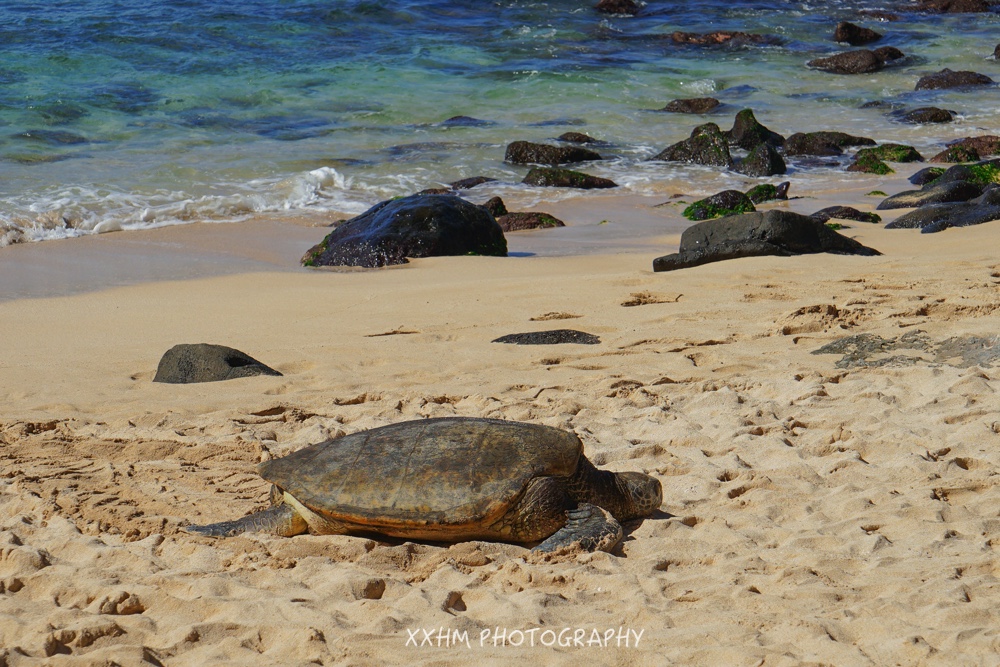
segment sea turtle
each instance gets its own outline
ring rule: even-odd
[[[490,540],[523,543],[540,542],[534,550],[551,551],[577,543],[582,549],[611,551],[622,537],[621,522],[651,514],[663,502],[660,481],[639,472],[616,473],[599,470],[584,456],[582,443],[575,434],[552,427],[500,420],[456,417],[408,421],[360,432],[309,446],[284,457],[259,464],[260,475],[272,483],[270,508],[233,521],[185,527],[187,533],[220,537],[256,530],[287,537],[307,532],[318,534],[375,534],[434,541]]]

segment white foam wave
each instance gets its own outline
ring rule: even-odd
[[[351,215],[361,213],[381,199],[412,191],[423,176],[415,174],[390,179],[382,183],[364,183],[342,174],[332,167],[324,167],[278,180],[260,180],[212,188],[231,190],[227,194],[193,196],[187,192],[163,189],[152,192],[122,192],[99,186],[76,186],[30,197],[24,196],[0,200],[0,246],[23,242],[39,241],[133,229],[139,229],[201,221],[237,221],[259,213],[290,211],[334,212]]]

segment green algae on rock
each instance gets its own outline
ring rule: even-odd
[[[753,201],[744,193],[734,190],[727,190],[698,201],[686,207],[682,214],[686,218],[696,221],[706,220],[714,218],[751,212],[756,210]]]

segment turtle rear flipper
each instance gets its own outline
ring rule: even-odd
[[[186,532],[194,534],[215,537],[227,537],[246,532],[263,532],[279,536],[288,537],[304,533],[309,529],[306,522],[294,508],[287,504],[280,504],[236,520],[204,525],[191,525],[181,528]]]
[[[567,521],[564,526],[533,549],[533,551],[548,552],[577,545],[582,549],[588,551],[599,550],[609,552],[620,542],[623,532],[621,525],[609,512],[597,506],[582,502],[576,509],[567,511]]]

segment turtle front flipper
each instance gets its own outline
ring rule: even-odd
[[[617,520],[608,512],[597,506],[582,502],[576,509],[567,511],[567,521],[565,525],[533,549],[533,551],[548,552],[576,545],[587,551],[599,550],[609,552],[619,543],[623,535],[623,529]]]
[[[236,520],[204,525],[191,525],[183,527],[184,531],[194,534],[215,537],[227,537],[246,532],[263,532],[285,537],[289,537],[307,532],[308,527],[306,522],[294,508],[287,504],[279,504],[259,512],[254,513]]]

